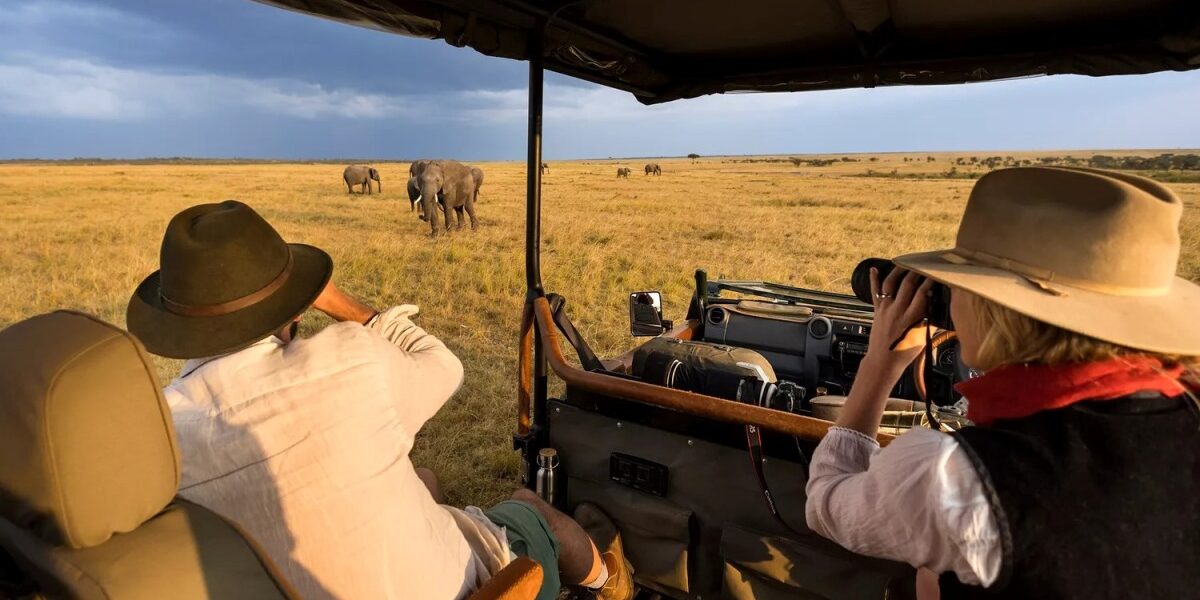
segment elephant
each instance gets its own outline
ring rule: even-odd
[[[546,162],[542,162],[540,168],[541,174],[546,174],[549,170],[549,166]]]
[[[416,209],[418,202],[421,198],[421,192],[417,178],[431,161],[431,160],[424,159],[415,161],[410,165],[409,176],[407,187],[410,200],[410,212]]]
[[[659,176],[662,174],[662,170],[660,166],[656,163],[651,163],[644,165],[645,175],[655,174],[653,175]]]
[[[436,237],[439,232],[437,212],[439,208],[445,217],[445,229],[449,231],[451,220],[451,209],[457,214],[457,229],[462,229],[464,221],[464,212],[470,217],[472,230],[478,226],[474,205],[481,184],[482,171],[478,172],[480,179],[478,183],[472,168],[453,160],[423,160],[414,162],[411,166],[408,187],[410,198],[414,206],[418,206],[417,200],[420,199],[418,215],[420,219],[429,221],[431,229],[431,236]]]
[[[631,169],[626,167],[622,167],[617,169],[617,177],[620,178],[625,177],[623,178],[628,178],[631,173]]]
[[[343,174],[343,178],[349,193],[353,193],[353,186],[362,185],[361,193],[368,194],[372,193],[370,181],[373,180],[378,184],[379,192],[382,193],[382,187],[378,169],[365,165],[352,165],[346,167]]]
[[[421,197],[421,192],[420,187],[417,182],[417,176],[432,160],[419,160],[413,162],[410,166],[410,176],[408,182],[408,191],[410,199],[410,211],[415,210]],[[470,167],[471,173],[475,183],[474,196],[473,200],[478,204],[479,198],[479,194],[484,181],[484,174],[481,168],[475,167]],[[443,201],[441,193],[438,200],[440,206]],[[461,213],[464,207],[460,206],[455,210]]]
[[[471,172],[475,183],[474,197],[473,199],[475,203],[479,203],[479,193],[484,181],[484,174],[481,168],[475,167],[470,167]]]

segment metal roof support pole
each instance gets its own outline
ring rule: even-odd
[[[537,335],[535,319],[531,319],[534,300],[544,296],[540,265],[540,251],[542,135],[544,62],[543,57],[544,21],[531,31],[528,91],[527,183],[526,214],[526,273],[527,293],[525,311],[527,319],[523,319],[521,337],[523,344],[532,343],[532,366],[524,362],[530,358],[527,350],[522,350],[519,364],[521,386],[531,401],[522,402],[522,409],[532,408],[531,431],[525,438],[522,451],[526,468],[525,475],[527,485],[532,485],[535,458],[538,450],[546,443],[548,435],[547,411],[548,377],[547,359],[541,336]],[[528,384],[530,371],[532,375],[532,386]]]
[[[543,81],[543,66],[541,29],[539,27],[531,36],[533,49],[529,62],[528,103],[527,159],[526,246],[526,275],[528,300],[544,295],[540,266],[541,169],[542,153]]]

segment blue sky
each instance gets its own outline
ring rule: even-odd
[[[443,156],[467,160],[518,159],[524,157],[525,63],[487,57],[437,41],[410,39],[307,17],[244,0],[1,0],[0,5],[0,158],[140,157],[161,156],[288,158],[405,158]],[[1100,148],[1171,148],[1200,146],[1200,71],[1099,79],[1066,76],[958,86],[837,91],[800,94],[736,94],[644,107],[627,94],[551,74],[546,81],[545,153],[549,159],[620,156],[965,150]]]

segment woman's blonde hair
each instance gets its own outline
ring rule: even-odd
[[[1149,356],[1157,359],[1165,366],[1182,365],[1192,379],[1200,370],[1200,357],[1161,354],[1132,349],[1073,332],[1037,320],[971,293],[970,302],[977,321],[976,326],[982,337],[977,353],[976,366],[984,371],[1007,365],[1022,364],[1038,364],[1051,365],[1064,363],[1097,361],[1132,355]]]

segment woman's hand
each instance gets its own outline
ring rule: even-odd
[[[867,358],[873,365],[899,373],[914,360],[926,344],[928,325],[922,326],[928,307],[928,295],[934,281],[897,267],[880,283],[877,269],[872,268],[870,272],[870,284],[875,312],[869,341]]]
[[[925,345],[925,327],[918,327],[925,317],[931,281],[923,281],[919,275],[897,268],[881,283],[876,269],[871,269],[870,280],[875,310],[867,354],[861,364],[850,392],[837,421],[839,426],[856,430],[872,437],[876,435],[888,395],[904,371]]]

